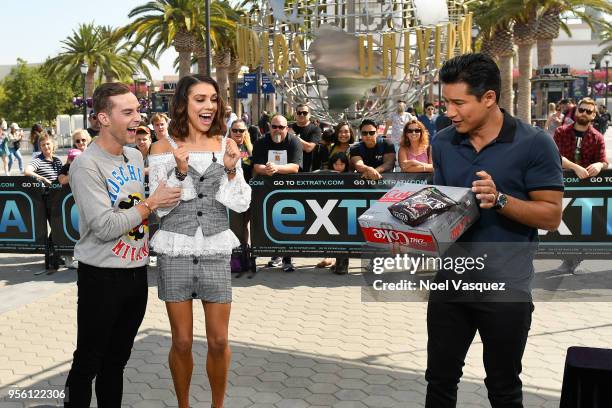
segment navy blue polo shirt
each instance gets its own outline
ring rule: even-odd
[[[529,200],[529,192],[540,190],[564,191],[560,154],[552,138],[542,130],[531,126],[513,117],[502,110],[503,114],[503,125],[497,138],[477,152],[470,142],[468,135],[457,132],[454,127],[449,127],[439,132],[432,143],[432,158],[434,169],[434,184],[441,185],[471,188],[473,181],[481,179],[475,173],[483,169],[492,177],[498,191],[522,200]],[[485,270],[478,280],[500,280],[522,289],[527,289],[533,276],[533,257],[537,248],[538,236],[537,229],[507,218],[493,209],[480,209],[480,217],[473,226],[460,237],[458,242],[471,249],[475,255],[488,254]]]

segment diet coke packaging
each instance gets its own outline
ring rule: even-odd
[[[363,235],[369,246],[375,250],[390,251],[391,244],[398,243],[410,253],[424,254],[430,256],[440,256],[479,218],[479,208],[473,193],[470,188],[425,185],[399,182],[376,202],[362,215],[358,219]],[[392,215],[389,207],[405,200],[413,194],[425,188],[431,189],[433,187],[456,203],[447,208],[442,212],[435,213],[418,225],[411,226]]]

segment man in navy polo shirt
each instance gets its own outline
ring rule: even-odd
[[[427,390],[426,407],[435,408],[456,407],[457,387],[466,355],[477,330],[483,343],[483,358],[486,374],[485,382],[492,407],[517,408],[522,406],[521,362],[531,322],[533,306],[529,287],[533,278],[533,258],[537,245],[537,229],[556,230],[561,220],[563,188],[561,163],[559,153],[552,139],[547,134],[512,117],[498,106],[501,84],[499,69],[491,58],[482,54],[469,54],[456,57],[446,62],[440,72],[447,115],[454,125],[439,132],[433,143],[434,184],[472,188],[480,207],[480,218],[444,256],[482,258],[485,267],[460,274],[450,269],[440,270],[436,276],[436,281],[480,283],[496,283],[505,290],[454,290],[452,283],[448,291],[431,291],[427,314],[428,336]]]

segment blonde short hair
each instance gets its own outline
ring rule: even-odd
[[[85,138],[86,139],[86,143],[88,146],[91,141],[91,137],[87,130],[81,128],[74,131],[71,136],[73,144],[74,145],[76,145],[75,141],[77,137],[81,136]]]

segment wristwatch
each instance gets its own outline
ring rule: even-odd
[[[175,169],[175,174],[176,178],[180,181],[184,181],[188,174],[180,172],[178,168],[176,166]]]
[[[495,205],[492,208],[496,210],[499,210],[504,208],[507,203],[507,197],[504,193],[498,192],[498,193]]]

